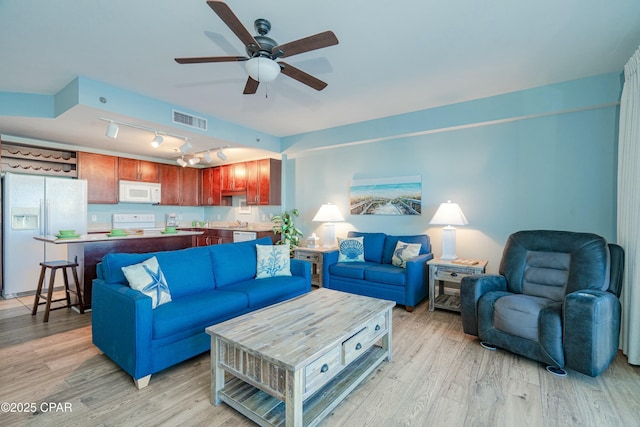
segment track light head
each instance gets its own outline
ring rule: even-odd
[[[181,157],[176,160],[176,161],[180,166],[184,167],[188,164],[187,163],[183,158],[184,157]]]
[[[223,152],[221,148],[220,150],[218,150],[216,154],[218,158],[222,160],[223,161],[227,160],[227,157]]]
[[[210,151],[207,151],[203,156],[204,161],[207,163],[211,163],[213,160],[212,156]]]
[[[187,153],[192,147],[191,143],[189,143],[186,139],[185,142],[179,149],[182,153]]]
[[[159,135],[158,136],[157,132],[154,138],[151,143],[152,147],[157,148],[163,143],[163,137]]]
[[[110,121],[106,131],[106,136],[113,139],[117,138],[117,137],[119,130],[119,126],[115,123]]]
[[[199,163],[200,162],[200,158],[199,157],[194,155],[188,161],[189,165],[193,166]]]

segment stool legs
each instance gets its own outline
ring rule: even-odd
[[[46,305],[45,310],[44,322],[48,322],[50,311],[62,308],[69,308],[73,306],[71,302],[70,293],[76,294],[78,301],[79,312],[84,315],[84,306],[82,298],[77,270],[77,263],[65,261],[50,261],[40,263],[41,267],[41,272],[38,284],[32,311],[32,315],[36,315],[38,306],[43,304]],[[52,299],[55,282],[55,276],[58,269],[62,269],[64,284],[65,297],[54,300]],[[47,268],[51,269],[49,282],[46,297],[43,294],[42,290],[45,277],[45,272]],[[75,281],[75,290],[71,290],[69,284],[67,268],[71,268],[72,273]],[[61,307],[51,308],[51,302],[66,301],[66,305]],[[39,299],[45,299],[46,303],[40,303]]]

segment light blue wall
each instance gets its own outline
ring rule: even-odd
[[[347,222],[337,224],[336,235],[340,236],[352,229],[400,234],[427,233],[431,236],[435,255],[441,254],[441,229],[428,223],[440,202],[450,199],[460,204],[470,225],[458,227],[458,257],[489,259],[489,272],[497,271],[504,243],[510,233],[524,229],[556,229],[595,232],[614,242],[616,237],[617,103],[611,101],[619,98],[619,78],[617,74],[554,86],[552,90],[537,89],[516,94],[520,100],[535,97],[536,111],[520,108],[518,115],[499,120],[485,120],[509,112],[503,106],[504,96],[471,102],[475,109],[465,105],[451,106],[449,110],[460,114],[455,119],[443,117],[442,109],[435,109],[432,119],[428,110],[416,114],[426,132],[419,132],[420,122],[396,127],[397,119],[391,119],[386,129],[384,119],[363,127],[353,126],[345,127],[342,134],[327,130],[319,132],[329,145],[333,141],[342,142],[324,150],[315,144],[319,134],[307,134],[285,139],[288,147],[286,208],[297,207],[301,213],[299,225],[306,237],[313,232],[322,237],[322,225],[311,221],[321,204],[331,202],[339,206]],[[422,175],[423,211],[422,216],[365,216],[349,215],[349,188],[351,179],[411,175]],[[377,128],[384,137],[376,142],[371,127]],[[457,125],[434,129],[434,123],[453,123]],[[491,114],[493,105],[500,105],[499,114]]]

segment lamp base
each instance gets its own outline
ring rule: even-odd
[[[451,226],[447,226],[443,228],[442,241],[442,254],[440,259],[445,260],[453,260],[457,258],[456,253],[456,229]]]
[[[335,223],[332,223],[328,222],[324,224],[323,241],[323,247],[326,248],[334,247],[335,245]]]

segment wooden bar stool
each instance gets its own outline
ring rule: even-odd
[[[32,315],[36,315],[38,306],[46,304],[44,322],[48,322],[50,311],[65,308],[69,308],[77,305],[81,314],[83,314],[84,310],[77,271],[78,263],[64,260],[52,261],[41,262],[41,272],[38,284],[33,307]],[[64,283],[65,297],[53,300],[52,298],[56,273],[58,269],[62,269]],[[45,277],[45,273],[47,269],[51,269],[49,283],[46,295],[43,295],[43,285]],[[67,269],[70,268],[74,277],[76,290],[70,290]],[[59,307],[51,308],[51,302],[66,301],[67,305]],[[74,293],[78,299],[78,304],[71,304],[70,293]],[[47,302],[39,302],[40,298]]]

